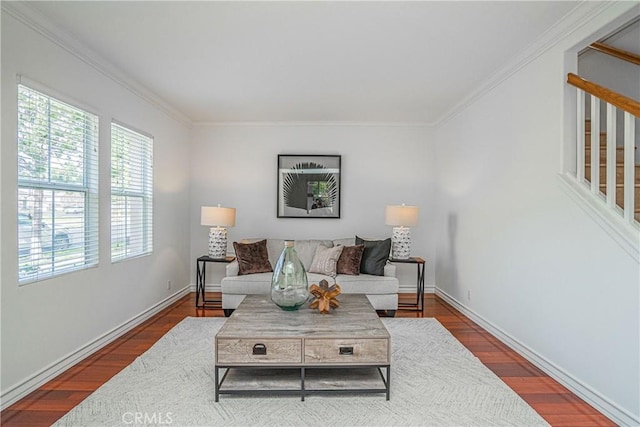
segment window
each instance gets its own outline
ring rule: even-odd
[[[98,117],[94,115],[23,85],[18,84],[18,122],[17,126],[18,162],[18,274],[20,284],[41,280],[67,272],[87,268],[98,264]]]
[[[112,123],[111,128],[111,254],[112,262],[151,253],[153,246],[153,237],[152,233],[153,223],[152,209],[153,183],[153,139],[116,123]]]

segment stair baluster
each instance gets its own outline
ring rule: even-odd
[[[591,95],[590,112],[590,131],[591,129],[590,157],[591,173],[589,178],[591,187],[591,192],[595,195],[600,195],[600,99],[594,95]]]
[[[634,116],[625,111],[624,120],[624,201],[624,218],[629,223],[633,223],[634,219],[634,194],[638,180],[635,176],[635,154],[634,150],[635,128],[635,120]]]
[[[617,131],[616,127],[617,109],[612,105],[607,103],[607,136],[606,149],[607,156],[606,189],[607,204],[610,208],[615,209],[617,196],[616,187],[617,182],[616,177],[616,168],[617,158],[616,141]]]

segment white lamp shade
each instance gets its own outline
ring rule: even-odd
[[[418,222],[418,216],[419,210],[417,206],[394,205],[386,206],[385,217],[385,224],[393,226],[402,226],[407,227],[416,226]]]
[[[206,226],[232,227],[235,226],[236,209],[234,208],[201,206],[201,225]]]

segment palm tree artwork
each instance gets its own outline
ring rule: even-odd
[[[292,166],[289,170],[283,177],[283,201],[286,206],[306,210],[308,214],[315,209],[330,209],[335,206],[338,195],[338,184],[334,173],[321,164],[314,162],[299,162]]]

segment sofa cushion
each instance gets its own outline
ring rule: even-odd
[[[242,295],[255,294],[270,294],[271,288],[272,273],[258,273],[249,275],[226,277],[221,280],[221,289],[223,294],[238,294]]]
[[[343,250],[344,246],[329,247],[319,244],[316,249],[316,251],[310,267],[308,271],[312,273],[318,273],[334,277],[336,276],[336,269],[338,260],[340,257]]]
[[[322,280],[326,280],[329,284],[329,286],[330,286],[335,283],[336,283],[336,278],[325,275],[318,273],[313,273],[309,272],[307,275],[308,279],[308,284],[310,288],[312,284],[316,284],[319,285]]]
[[[307,240],[294,240],[294,247],[299,258],[302,262],[307,272],[311,265],[317,246],[321,244],[327,247],[333,247],[334,245],[333,240],[322,240],[311,239]],[[269,261],[272,267],[276,264],[279,257],[284,249],[286,240],[284,239],[267,238],[267,249]],[[242,243],[252,243],[265,239],[263,238],[248,238],[242,239]]]
[[[318,245],[322,245],[326,247],[333,247],[333,242],[330,240],[320,240],[310,239],[308,240],[295,240],[295,245],[296,251],[300,260],[302,261],[306,271],[309,271],[310,268],[317,249]]]
[[[272,266],[275,266],[279,257],[283,251],[285,247],[285,239],[273,239],[269,238],[267,241],[267,247],[269,260]]]
[[[341,245],[344,246],[351,246],[355,245],[355,237],[349,237],[351,238],[346,238],[334,239],[333,242],[333,246]]]
[[[254,243],[243,243],[233,242],[233,244],[239,268],[238,275],[245,275],[258,273],[271,272],[273,271],[271,264],[269,263],[266,240],[262,240]]]
[[[362,258],[360,272],[366,274],[380,276],[384,276],[384,267],[387,262],[391,248],[391,239],[389,238],[382,240],[365,240],[357,236],[356,237],[356,245],[363,244],[364,246],[364,250]]]
[[[360,268],[365,245],[355,245],[353,246],[344,246],[336,267],[337,274],[358,275],[360,272]]]
[[[388,294],[397,293],[399,290],[399,282],[397,278],[385,276],[377,276],[365,274],[361,274],[357,276],[351,275],[344,275],[340,274],[334,279],[341,287],[342,293],[348,294],[353,293],[359,293],[371,295],[374,294]]]
[[[399,290],[399,283],[396,277],[380,276],[375,276],[363,274],[357,276],[347,275],[339,275],[335,278],[333,278],[315,273],[308,273],[308,285],[317,284],[323,279],[328,281],[330,285],[337,283],[341,286],[342,294],[365,294],[369,296],[394,296],[394,300],[393,304],[378,306],[374,304],[374,308],[379,309],[397,309],[397,294]],[[250,275],[226,277],[221,280],[221,288],[223,296],[223,302],[224,304],[226,294],[228,300],[233,295],[270,294],[271,290],[271,273],[259,273]],[[239,303],[238,299],[236,304],[225,306],[225,308],[236,308]]]

